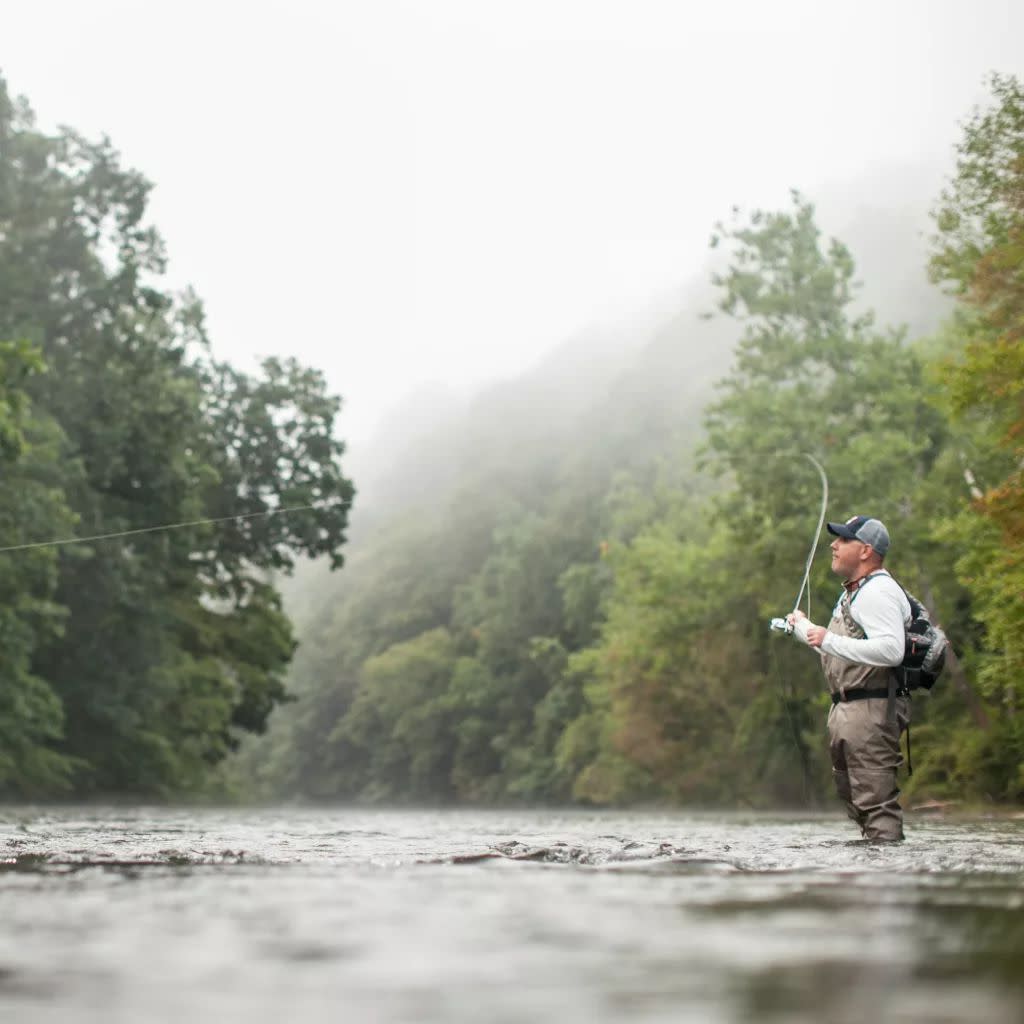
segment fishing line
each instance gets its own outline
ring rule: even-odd
[[[816,531],[807,557],[803,579],[793,610],[798,610],[806,588],[808,599],[808,617],[810,617],[810,572],[826,516],[829,492],[827,476],[823,467],[813,456],[807,453],[801,453],[816,469],[822,481],[822,497],[820,513]]]
[[[827,512],[827,508],[829,493],[828,480],[824,469],[817,459],[808,453],[799,453],[810,461],[817,471],[822,483],[822,495],[820,512],[817,527],[806,559],[805,568],[799,591],[792,612],[798,611],[806,590],[808,601],[808,618],[810,618],[810,573]],[[770,628],[777,631],[788,633],[792,633],[792,628],[785,618],[779,617],[770,620]]]
[[[82,537],[77,537],[19,544],[0,547],[0,553],[4,553],[39,548],[92,542],[163,531],[214,524],[330,507],[341,502],[319,503],[213,518],[194,520]]]

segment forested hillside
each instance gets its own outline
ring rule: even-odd
[[[920,795],[1011,801],[1024,796],[1024,740],[1016,711],[1024,684],[1021,660],[1021,346],[1024,207],[1024,115],[1020,82],[995,76],[990,107],[970,119],[946,192],[923,201],[937,210],[934,225],[913,221],[897,190],[892,212],[875,190],[851,230],[872,257],[858,268],[852,248],[822,232],[811,200],[797,193],[783,210],[738,213],[716,233],[712,299],[691,301],[594,375],[583,400],[540,368],[410,441],[404,466],[429,464],[432,474],[403,496],[404,471],[376,486],[393,500],[374,508],[344,575],[329,583],[307,575],[302,645],[289,678],[297,701],[277,713],[274,728],[238,762],[261,793],[366,801],[550,801],[720,803],[816,802],[828,779],[822,733],[827,701],[814,657],[767,630],[767,618],[791,609],[821,497],[818,477],[800,452],[814,454],[829,470],[832,518],[863,512],[884,518],[895,538],[889,566],[945,624],[958,653],[935,695],[915,701],[913,790]],[[812,617],[825,622],[838,586],[820,557],[812,577]],[[923,285],[927,272],[957,303]]]
[[[944,191],[927,197],[895,173],[888,198],[876,177],[852,206],[795,193],[781,210],[723,212],[705,274],[668,306],[582,331],[536,368],[469,399],[427,393],[400,413],[352,469],[337,431],[340,405],[319,371],[282,356],[247,374],[215,357],[199,297],[167,288],[164,243],[146,214],[150,183],[123,164],[110,141],[39,130],[29,106],[0,87],[0,500],[0,623],[0,793],[22,797],[106,794],[280,796],[371,802],[647,801],[761,805],[818,800],[828,779],[821,736],[826,700],[813,656],[765,628],[769,617],[791,609],[816,517],[820,482],[802,452],[827,466],[833,518],[863,511],[885,519],[895,539],[889,565],[947,626],[957,653],[935,696],[915,702],[915,793],[1003,802],[1024,796],[1024,736],[1018,711],[1024,685],[1024,512],[1021,333],[1024,322],[1024,90],[1015,78],[993,76],[989,106],[970,116]],[[812,618],[824,621],[837,586],[820,558],[812,575]],[[364,493],[340,573],[355,487]]]
[[[205,336],[202,307],[195,295],[176,295],[162,286],[166,260],[161,238],[146,217],[149,182],[123,165],[109,141],[89,141],[68,128],[52,135],[38,130],[28,103],[13,99],[0,78],[0,459],[4,483],[0,496],[0,792],[16,796],[110,793],[171,794],[202,792],[216,766],[248,731],[260,731],[285,695],[284,676],[296,643],[270,574],[288,568],[299,553],[338,564],[353,488],[339,467],[343,445],[334,434],[339,401],[328,393],[322,375],[289,359],[268,359],[254,376],[216,360]],[[173,531],[141,532],[156,526],[208,519],[223,521]],[[50,541],[113,535],[90,543],[51,545]],[[268,516],[281,508],[315,504],[309,511]]]

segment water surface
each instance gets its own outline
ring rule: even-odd
[[[293,808],[253,811],[86,808],[7,809],[0,816],[0,1016],[17,1022],[264,1022],[323,1021],[440,1022],[785,1021],[1016,1022],[1024,1020],[1024,820],[912,820],[903,845],[877,847],[853,842],[850,825],[838,818],[566,812],[410,812]]]

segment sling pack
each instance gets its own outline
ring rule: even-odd
[[[900,667],[903,672],[905,688],[909,690],[920,689],[931,690],[944,668],[949,642],[943,630],[932,622],[925,606],[920,602],[896,580],[890,576],[903,591],[908,600],[911,610],[911,622],[906,628],[904,657]]]
[[[930,690],[944,669],[949,644],[948,639],[942,629],[933,623],[926,608],[903,588],[911,607],[912,619],[907,629],[904,659],[902,663],[908,689],[922,688]]]

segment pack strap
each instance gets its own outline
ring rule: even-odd
[[[871,580],[879,576],[888,576],[892,578],[891,574],[884,570],[878,570],[861,578],[852,585],[852,589],[843,588],[848,600],[847,604],[852,604],[853,600],[857,597],[863,587]]]

